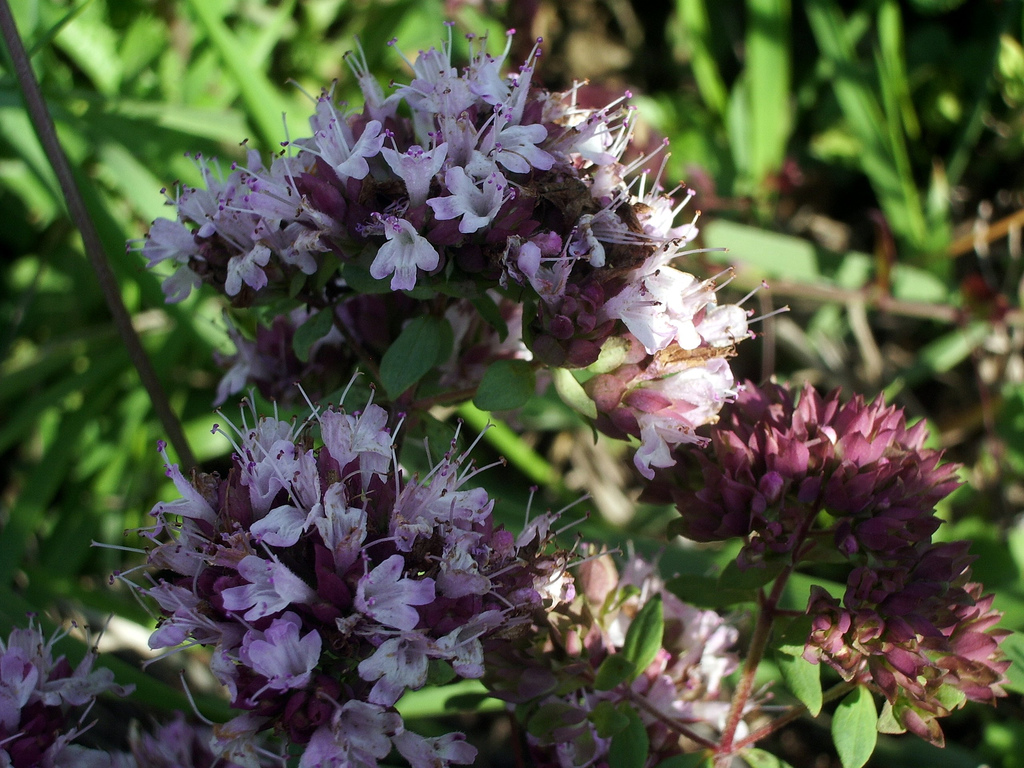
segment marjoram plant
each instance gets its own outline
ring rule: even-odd
[[[838,699],[832,733],[845,768],[861,768],[879,732],[910,732],[942,745],[941,718],[970,700],[994,703],[1006,672],[992,599],[972,580],[966,543],[935,543],[936,504],[958,486],[955,467],[924,446],[925,430],[882,402],[735,380],[728,360],[751,334],[747,309],[717,300],[730,272],[703,279],[685,271],[697,219],[678,221],[691,192],[663,187],[664,147],[642,157],[629,154],[636,114],[627,94],[599,110],[580,106],[583,83],[556,94],[533,83],[542,50],[539,39],[525,63],[506,73],[510,44],[467,35],[469,62],[458,66],[450,27],[447,40],[410,61],[411,81],[386,90],[372,77],[360,49],[346,57],[365,99],[361,111],[337,104],[330,88],[313,99],[309,136],[292,140],[269,161],[254,150],[228,169],[197,155],[205,186],[168,192],[174,213],[131,246],[163,270],[166,300],[178,303],[203,284],[258,321],[252,339],[230,327],[237,353],[223,359],[217,404],[250,387],[277,401],[308,403],[308,419],[291,423],[244,406],[241,421],[214,428],[234,449],[227,475],[178,468],[159,445],[179,498],[154,507],[144,567],[122,575],[160,617],[149,643],[156,650],[203,646],[212,676],[227,689],[234,717],[209,728],[175,720],[153,734],[133,734],[129,753],[90,754],[91,766],[297,765],[301,768],[369,768],[402,758],[415,768],[475,763],[477,751],[460,732],[426,736],[410,730],[397,707],[404,693],[461,679],[477,680],[519,720],[533,764],[563,768],[737,765],[779,728]],[[660,576],[657,563],[585,542],[562,543],[558,512],[527,513],[523,531],[508,531],[494,519],[494,496],[478,483],[502,466],[478,467],[456,439],[419,474],[401,463],[402,439],[436,407],[472,401],[485,410],[514,411],[549,384],[600,432],[630,443],[646,499],[676,505],[679,515],[668,532],[697,542],[738,541],[739,555],[716,579]],[[60,765],[81,725],[69,712],[113,683],[84,667],[63,669],[33,626],[12,635],[0,658],[0,766]],[[816,586],[795,606],[791,577],[824,564],[846,574],[845,593]],[[770,688],[754,683],[760,663],[774,652],[784,679]],[[367,399],[347,404],[359,373],[373,384]],[[179,748],[172,760],[154,746],[166,737]]]

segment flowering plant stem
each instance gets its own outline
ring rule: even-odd
[[[81,235],[85,252],[94,272],[120,337],[160,420],[165,432],[183,464],[188,467],[196,467],[196,461],[184,434],[180,421],[172,409],[154,368],[133,327],[114,274],[106,258],[103,245],[74,177],[71,166],[60,144],[53,120],[47,108],[7,0],[0,0],[0,28],[30,117],[40,142],[59,182],[71,218]]]
[[[753,691],[757,670],[769,642],[778,606],[790,576],[802,558],[814,545],[813,541],[808,544],[807,540],[819,509],[815,509],[806,516],[796,535],[796,544],[792,551],[791,561],[774,581],[771,591],[766,598],[763,588],[758,593],[758,611],[754,631],[739,683],[733,696],[731,706],[716,754],[715,768],[724,768],[730,764],[732,756],[743,746],[754,742],[749,737],[734,745],[737,729]],[[780,721],[774,721],[768,728],[777,728]],[[773,731],[768,729],[766,736]]]
[[[791,707],[786,712],[762,727],[749,734],[734,745],[736,751],[748,747],[778,731],[785,726],[807,713],[807,707],[803,703]],[[843,681],[835,685],[822,695],[822,703],[826,703],[842,697],[857,687],[857,683]]]

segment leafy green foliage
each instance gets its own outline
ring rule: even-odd
[[[834,715],[831,730],[834,743],[844,768],[861,768],[871,756],[877,739],[877,712],[872,694],[864,686],[859,686],[840,702]]]
[[[634,709],[625,706],[621,708],[629,722],[627,727],[613,735],[609,751],[609,765],[619,768],[642,768],[646,762],[649,749],[649,737],[639,716]]]
[[[527,361],[517,360],[501,360],[488,367],[473,399],[474,404],[482,410],[493,411],[512,410],[523,406],[534,396],[536,389],[534,369]]]
[[[673,151],[664,180],[684,178],[701,189],[703,245],[730,250],[700,257],[739,266],[737,284],[773,283],[765,301],[793,302],[794,313],[761,330],[778,336],[777,376],[810,376],[825,385],[877,388],[932,419],[951,451],[987,489],[943,511],[951,520],[969,516],[973,524],[952,529],[984,542],[982,561],[1006,565],[992,588],[1014,634],[1005,641],[1011,690],[1024,691],[1024,544],[1012,515],[1024,472],[1021,382],[1013,378],[1017,279],[998,240],[985,264],[994,295],[973,306],[957,281],[975,262],[967,256],[953,269],[944,252],[955,227],[971,228],[974,208],[1003,191],[1017,201],[1012,170],[1024,152],[1024,60],[1019,3],[969,4],[956,0],[858,2],[758,0],[737,4],[676,0],[673,14],[632,43],[636,66],[622,78],[645,86],[640,113],[671,139]],[[218,302],[201,293],[181,305],[165,305],[158,281],[122,244],[142,235],[152,218],[166,214],[160,187],[200,182],[200,172],[185,152],[218,158],[222,171],[244,155],[241,139],[270,150],[298,128],[309,111],[305,97],[336,81],[335,96],[358,103],[358,89],[342,58],[359,33],[369,67],[383,84],[410,75],[385,42],[395,35],[406,52],[429,47],[442,38],[442,3],[407,0],[379,4],[195,2],[159,5],[105,0],[77,3],[11,3],[137,327],[205,469],[225,469],[226,446],[209,435],[218,370],[210,353],[231,351]],[[0,300],[0,438],[3,528],[0,532],[0,606],[11,624],[28,612],[83,613],[97,623],[112,613],[148,628],[152,621],[127,594],[107,588],[108,574],[138,563],[136,553],[90,546],[91,541],[132,546],[155,500],[172,496],[153,446],[164,433],[118,341],[6,64],[0,84],[0,194],[5,212]],[[513,409],[530,400],[526,436],[502,422],[485,434],[492,450],[510,460],[512,481],[484,478],[504,493],[510,527],[521,523],[525,483],[537,483],[560,504],[576,498],[561,481],[565,443],[582,442],[574,415],[553,396],[536,404],[532,371],[520,361],[494,366],[475,397],[479,410]],[[407,326],[380,364],[388,394],[396,396],[425,381],[450,348],[451,329],[443,319],[421,318]],[[686,550],[687,571],[667,584],[671,592],[701,607],[745,606],[779,571],[706,570],[716,555]],[[858,766],[875,729],[870,693],[858,688],[836,710],[836,743],[846,768]],[[610,689],[646,667],[664,619],[654,608],[631,628],[628,650],[598,669],[599,688]],[[783,634],[774,657],[787,688],[814,714],[822,707],[821,669],[802,660],[798,635]],[[984,713],[976,740],[989,763],[1010,765],[1024,741],[1020,726],[998,710]],[[635,714],[603,706],[594,721],[629,767],[647,753]],[[665,530],[660,511],[645,508],[618,528],[596,517],[586,535],[620,547],[627,536],[647,546]],[[158,710],[187,706],[176,686],[113,661],[120,680],[139,684],[134,702]],[[787,586],[782,607],[802,612],[811,583],[837,588],[826,563],[815,574],[795,574]],[[554,386],[563,402],[590,419],[597,414],[573,373],[556,372]],[[497,42],[507,25],[466,4],[454,4],[458,30],[488,28]],[[300,359],[331,329],[328,312],[300,327],[292,346]],[[343,278],[358,290],[387,292],[389,284],[350,264]],[[470,299],[494,328],[508,332],[488,295]],[[450,692],[417,703],[417,717],[444,712]],[[679,65],[647,54],[665,33]],[[468,405],[459,410],[472,429],[482,429],[489,416]],[[909,738],[888,746],[893,764],[908,764]],[[782,764],[756,749],[743,752],[754,768]],[[706,757],[692,754],[663,763],[664,768],[694,768]],[[221,720],[226,714],[218,699],[201,698],[201,711]],[[833,242],[802,221],[808,215],[827,230],[852,233]],[[464,694],[473,708],[501,707],[475,690]],[[1010,302],[1009,326],[990,308]],[[1004,372],[979,392],[989,367]],[[753,371],[755,352],[743,351],[739,362]],[[599,491],[615,483],[594,470]],[[660,77],[643,82],[648,63]],[[432,666],[438,683],[448,672]]]
[[[451,347],[451,329],[446,319],[429,316],[419,316],[410,321],[382,357],[380,372],[381,381],[390,397],[396,398],[424,376],[449,354]]]

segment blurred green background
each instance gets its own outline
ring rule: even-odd
[[[304,136],[313,97],[337,80],[336,94],[358,107],[362,100],[343,58],[357,36],[380,83],[409,80],[408,69],[389,40],[409,58],[444,39],[443,19],[456,20],[456,51],[466,50],[461,32],[490,33],[497,43],[515,26],[514,63],[542,36],[544,54],[535,80],[554,90],[585,79],[584,105],[599,106],[629,89],[640,112],[638,152],[672,141],[665,179],[696,189],[703,246],[728,248],[690,266],[707,274],[735,264],[737,296],[766,279],[772,288],[757,294],[763,313],[787,303],[792,310],[763,324],[759,341],[742,344],[735,363],[741,374],[759,381],[769,375],[888,398],[930,424],[934,443],[963,465],[964,486],[943,509],[943,537],[973,539],[976,576],[996,593],[1007,629],[1024,630],[1024,265],[1020,235],[1024,220],[1024,11],[1019,0],[814,0],[792,4],[786,0],[531,0],[510,3],[340,0],[97,0],[82,3],[20,0],[11,3],[38,76],[143,342],[204,468],[226,467],[228,445],[211,435],[216,351],[230,352],[219,299],[202,290],[180,305],[164,305],[158,279],[124,243],[142,236],[155,216],[170,215],[160,188],[201,181],[189,152],[217,158],[225,169],[249,147],[272,153],[286,137]],[[148,626],[152,621],[127,592],[108,585],[109,573],[139,563],[138,555],[89,543],[134,544],[122,531],[146,525],[154,501],[174,497],[154,449],[163,432],[115,331],[5,59],[0,84],[0,247],[0,618],[4,632],[32,610],[102,622],[109,613]],[[627,460],[553,403],[542,403],[521,417],[527,434],[500,449],[513,460],[507,495],[518,500],[525,478],[548,477],[550,503],[588,489],[600,514],[587,535],[657,539],[664,514],[634,506]],[[1024,766],[1023,674],[1016,672],[1013,692],[997,709],[970,708],[948,720],[949,747],[939,755],[909,738],[883,740],[873,765]],[[823,768],[835,762],[822,730],[800,723],[771,745],[793,765]],[[121,679],[141,684],[136,703],[158,709],[185,705],[175,688],[110,655]],[[1006,649],[1024,661],[1024,642],[1014,636]],[[440,700],[427,699],[421,714],[439,712]],[[212,714],[218,706],[213,695],[201,699]]]

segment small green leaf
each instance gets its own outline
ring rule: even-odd
[[[606,657],[597,670],[594,685],[595,689],[601,691],[607,691],[628,680],[634,679],[637,673],[635,665],[621,654],[613,654]]]
[[[808,661],[801,655],[793,655],[780,651],[776,655],[776,660],[784,681],[786,685],[796,698],[807,707],[808,713],[812,716],[817,716],[820,712],[822,705],[822,690],[820,680],[820,665]]]
[[[330,309],[322,310],[311,316],[297,328],[293,338],[293,349],[301,362],[308,362],[310,351],[314,343],[328,334],[333,326],[333,314]]]
[[[700,752],[673,756],[659,763],[655,768],[713,768],[714,763],[712,757],[705,752]]]
[[[587,717],[594,723],[598,735],[602,738],[608,738],[624,730],[630,723],[629,717],[621,713],[610,700],[603,700],[598,703]]]
[[[664,625],[662,600],[660,595],[655,595],[639,611],[630,625],[623,643],[622,655],[636,667],[631,679],[634,679],[646,669],[654,659],[663,642]]]
[[[727,589],[753,590],[772,582],[785,568],[785,562],[777,560],[742,569],[733,561],[728,564],[719,577],[720,586]]]
[[[433,686],[440,686],[448,683],[455,679],[457,675],[450,663],[442,659],[430,659],[428,662],[427,679],[426,684]]]
[[[381,382],[390,398],[396,398],[419,380],[434,367],[443,351],[446,321],[432,316],[419,316],[410,321],[385,353],[381,361],[380,372]]]
[[[509,333],[508,326],[505,320],[502,316],[501,311],[494,299],[487,292],[481,295],[470,299],[470,302],[484,320],[493,328],[497,331],[500,341],[505,341]]]
[[[1006,687],[1019,693],[1024,693],[1024,634],[1015,631],[1013,634],[1005,638],[1001,645],[1002,650],[1010,660],[1011,664],[1007,672],[1008,683]]]
[[[720,608],[740,602],[746,602],[752,600],[753,596],[745,592],[735,591],[726,592],[720,589],[718,579],[713,576],[698,574],[683,574],[668,580],[665,586],[667,590],[685,602],[700,608]]]
[[[774,755],[764,750],[758,749],[751,749],[742,753],[742,757],[748,764],[752,768],[792,768],[788,763]]]
[[[556,701],[541,705],[527,723],[527,731],[531,735],[541,739],[549,738],[552,731],[558,728],[577,724],[585,720],[585,714],[578,708],[562,701]]]
[[[535,373],[531,364],[523,360],[500,360],[487,367],[472,402],[480,409],[486,411],[503,411],[522,407],[534,396],[536,389]]]
[[[860,768],[867,762],[874,750],[877,738],[877,728],[878,716],[873,696],[867,688],[859,686],[840,702],[833,718],[831,732],[836,749],[844,768]]]
[[[820,676],[820,665],[806,660],[803,655],[814,618],[805,614],[794,618],[786,625],[775,643],[776,651],[776,659],[785,684],[797,699],[806,706],[810,715],[816,716],[820,713],[823,701]]]
[[[647,760],[649,749],[649,738],[643,724],[635,710],[627,704],[623,703],[619,709],[629,720],[628,726],[612,737],[608,755],[608,764],[614,768],[643,768]]]
[[[375,279],[370,275],[369,270],[353,263],[347,263],[343,266],[342,274],[346,284],[356,292],[362,294],[383,294],[392,292],[389,278]]]
[[[901,734],[906,732],[906,728],[897,720],[894,714],[892,706],[888,701],[885,701],[876,726],[879,732],[887,734]]]
[[[592,419],[596,419],[598,415],[596,405],[593,400],[589,397],[583,387],[568,369],[556,368],[551,371],[555,389],[561,400],[578,412]]]

